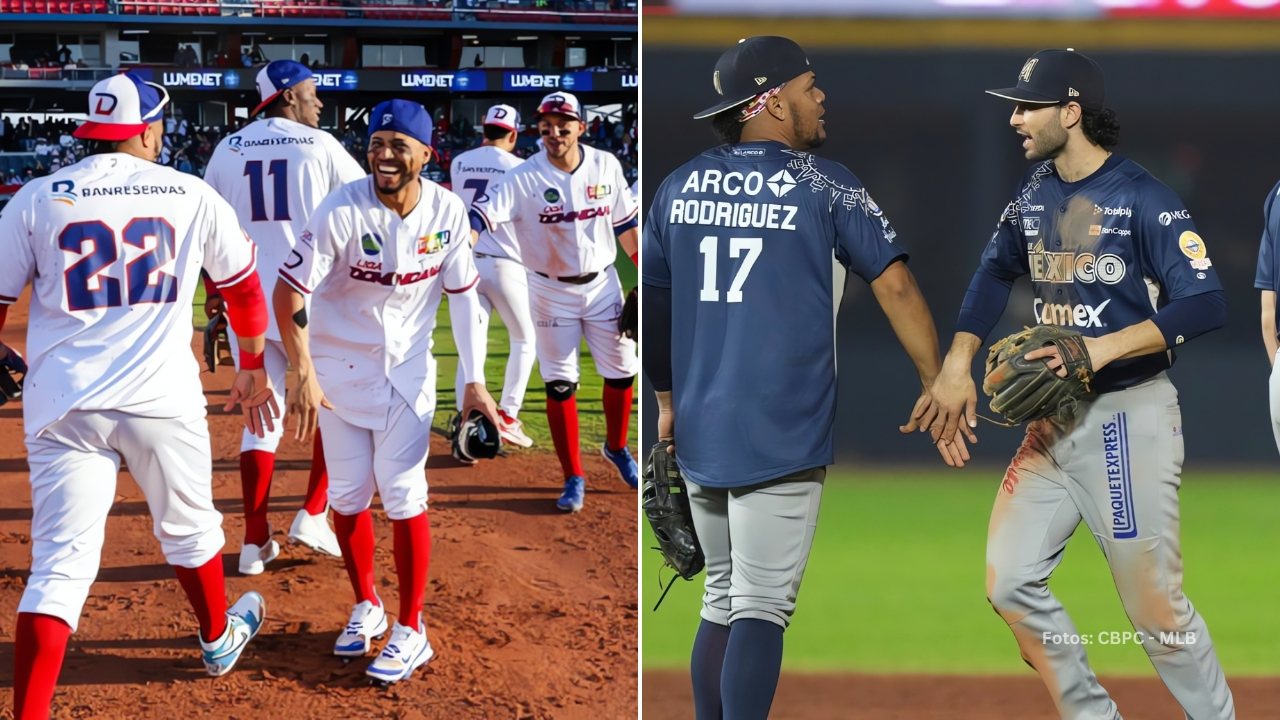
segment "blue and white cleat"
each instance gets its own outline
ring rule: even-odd
[[[382,637],[388,629],[387,615],[382,605],[375,605],[370,601],[363,601],[354,607],[348,623],[335,642],[333,654],[342,657],[357,657],[365,655],[372,647],[372,641]]]
[[[585,488],[585,480],[579,476],[572,476],[565,480],[564,490],[556,504],[560,510],[568,512],[576,512],[581,510],[584,504]]]
[[[610,450],[606,441],[601,448],[601,455],[613,464],[617,469],[622,480],[633,489],[637,488],[639,483],[639,475],[637,463],[626,446],[616,451]]]
[[[434,652],[425,633],[425,626],[419,617],[420,631],[404,626],[397,622],[393,625],[391,637],[382,651],[367,668],[366,675],[376,681],[385,684],[393,683],[406,679],[419,667],[426,665],[434,657]]]
[[[265,617],[265,600],[258,592],[250,591],[243,594],[227,611],[227,628],[220,638],[210,644],[201,640],[202,658],[207,671],[211,676],[218,677],[232,670],[242,655],[250,640],[259,632]]]

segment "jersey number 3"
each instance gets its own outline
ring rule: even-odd
[[[105,273],[120,259],[121,249],[113,229],[100,221],[70,223],[57,237],[60,250],[83,256],[64,271],[67,305],[69,311],[81,311],[122,305],[122,281]],[[177,295],[177,278],[161,269],[176,256],[174,228],[163,218],[149,217],[131,219],[121,234],[125,245],[143,251],[125,263],[124,275],[129,304],[175,302]],[[154,238],[154,245],[148,249],[147,238]]]
[[[762,249],[762,238],[729,238],[729,255],[733,258],[741,257],[745,250],[746,256],[739,266],[726,295],[726,302],[739,303],[743,301],[742,287],[756,262]],[[703,277],[703,286],[700,293],[700,300],[706,302],[719,302],[720,292],[717,285],[717,262],[720,239],[715,236],[705,236],[701,242],[698,250],[704,256]]]

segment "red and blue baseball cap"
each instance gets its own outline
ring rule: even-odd
[[[556,114],[563,115],[572,119],[582,121],[581,105],[575,96],[566,92],[557,92],[545,96],[540,103],[535,116],[539,118],[545,114]]]
[[[250,115],[256,115],[268,106],[286,89],[294,87],[311,78],[313,74],[311,70],[304,65],[292,60],[277,60],[271,62],[260,70],[257,76],[257,85],[260,93],[261,101],[252,111]]]
[[[421,104],[408,100],[394,99],[379,103],[371,110],[369,118],[369,139],[378,131],[398,132],[414,138],[426,146],[431,147],[433,127],[431,116]]]
[[[511,106],[503,104],[498,104],[489,108],[483,122],[483,126],[495,126],[511,131],[516,131],[519,123],[519,114],[517,110]]]
[[[146,81],[132,72],[125,72],[102,80],[95,84],[89,94],[89,107],[88,120],[73,132],[74,137],[82,139],[108,141],[123,141],[141,134],[148,124],[163,119],[163,111],[169,100],[167,90],[159,84]]]

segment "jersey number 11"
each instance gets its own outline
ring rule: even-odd
[[[272,176],[273,184],[274,217],[268,217],[266,209],[263,167],[262,161],[249,161],[245,163],[244,175],[249,176],[250,186],[251,218],[253,222],[274,221],[290,221],[288,190],[288,161],[284,159],[271,160],[266,173]]]

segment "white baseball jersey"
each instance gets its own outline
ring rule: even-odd
[[[255,247],[242,230],[231,206],[199,178],[124,153],[98,154],[24,186],[0,215],[0,303],[11,304],[34,277],[27,345],[29,372],[25,379],[24,414],[27,434],[35,436],[72,410],[118,410],[141,416],[174,417],[205,404],[191,343],[191,307],[202,266],[219,287],[237,283],[255,270]]]
[[[258,271],[264,292],[269,302],[280,267],[291,251],[310,216],[328,194],[345,183],[365,177],[366,173],[339,142],[328,132],[283,118],[268,118],[256,121],[222,140],[215,150],[206,170],[205,179],[234,207],[242,225],[259,248]],[[273,313],[269,313],[267,339],[280,341],[280,333]]]
[[[310,299],[310,349],[321,387],[343,421],[372,430],[384,430],[393,393],[397,393],[423,419],[434,409],[436,369],[430,348],[441,292],[464,292],[478,281],[471,251],[467,210],[460,198],[436,184],[421,178],[422,196],[413,211],[403,219],[380,203],[370,177],[340,187],[319,206],[279,274],[281,279]]]
[[[509,152],[493,146],[485,145],[463,153],[455,157],[451,164],[451,182],[453,191],[461,197],[468,208],[476,201],[486,199],[489,191],[502,181],[508,171],[522,164],[524,160]],[[520,261],[521,256],[513,228],[507,223],[491,231],[487,230],[480,233],[474,252]]]
[[[582,163],[570,174],[553,167],[543,151],[510,171],[502,183],[488,192],[489,200],[478,200],[473,207],[482,215],[489,230],[508,222],[512,224],[519,244],[523,264],[530,270],[553,277],[574,276],[601,271],[612,265],[616,257],[615,228],[635,219],[638,211],[619,163],[613,155],[581,144]]]

